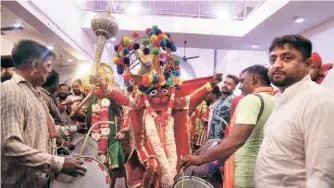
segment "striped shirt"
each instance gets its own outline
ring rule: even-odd
[[[21,76],[17,74],[14,74],[11,80],[4,82],[1,86],[1,172],[1,187],[13,187],[17,188],[30,187],[39,188],[45,186],[45,181],[46,173],[51,172],[60,172],[64,162],[64,158],[52,155],[50,154],[54,153],[49,145],[50,140],[48,131],[46,111],[43,105],[45,105],[40,93],[27,81]]]

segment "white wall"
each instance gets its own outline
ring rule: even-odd
[[[313,51],[318,52],[319,54],[322,58],[323,64],[326,63],[334,63],[334,19],[331,20],[304,33],[303,35],[311,40],[313,44]],[[322,84],[323,85],[330,88],[334,90],[334,69],[330,70],[330,71],[325,79]]]
[[[1,55],[11,55],[11,52],[13,47],[13,43],[7,40],[3,37],[1,37]]]

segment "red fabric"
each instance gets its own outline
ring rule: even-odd
[[[211,80],[212,77],[202,77],[204,78],[199,78],[191,80],[184,81],[181,87],[181,89],[177,89],[176,92],[176,97],[174,98],[183,97],[184,97],[195,92],[198,89]]]
[[[318,53],[317,52],[313,52],[311,57],[312,63],[313,64],[319,67],[319,68],[322,67],[322,59]]]

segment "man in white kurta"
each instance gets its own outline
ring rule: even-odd
[[[255,174],[255,186],[258,188],[322,188],[334,188],[334,182],[334,92],[313,82],[307,72],[307,68],[310,64],[309,59],[312,48],[311,42],[304,38],[298,35],[284,36],[275,40],[270,51],[270,59],[271,67],[269,71],[269,76],[274,84],[280,88],[281,92],[277,94],[274,109],[265,126],[264,131],[264,138],[257,159]],[[297,41],[299,45],[299,48],[292,45]],[[304,47],[301,51],[300,46]]]

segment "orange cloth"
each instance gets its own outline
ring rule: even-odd
[[[223,188],[233,188],[234,184],[234,154],[233,154],[225,161],[224,168],[224,173],[223,184]],[[225,137],[229,135],[229,133],[233,130],[236,116],[235,111],[236,107],[238,103],[242,98],[244,96],[237,96],[233,99],[232,106],[231,115],[230,124],[226,130],[225,135]]]

